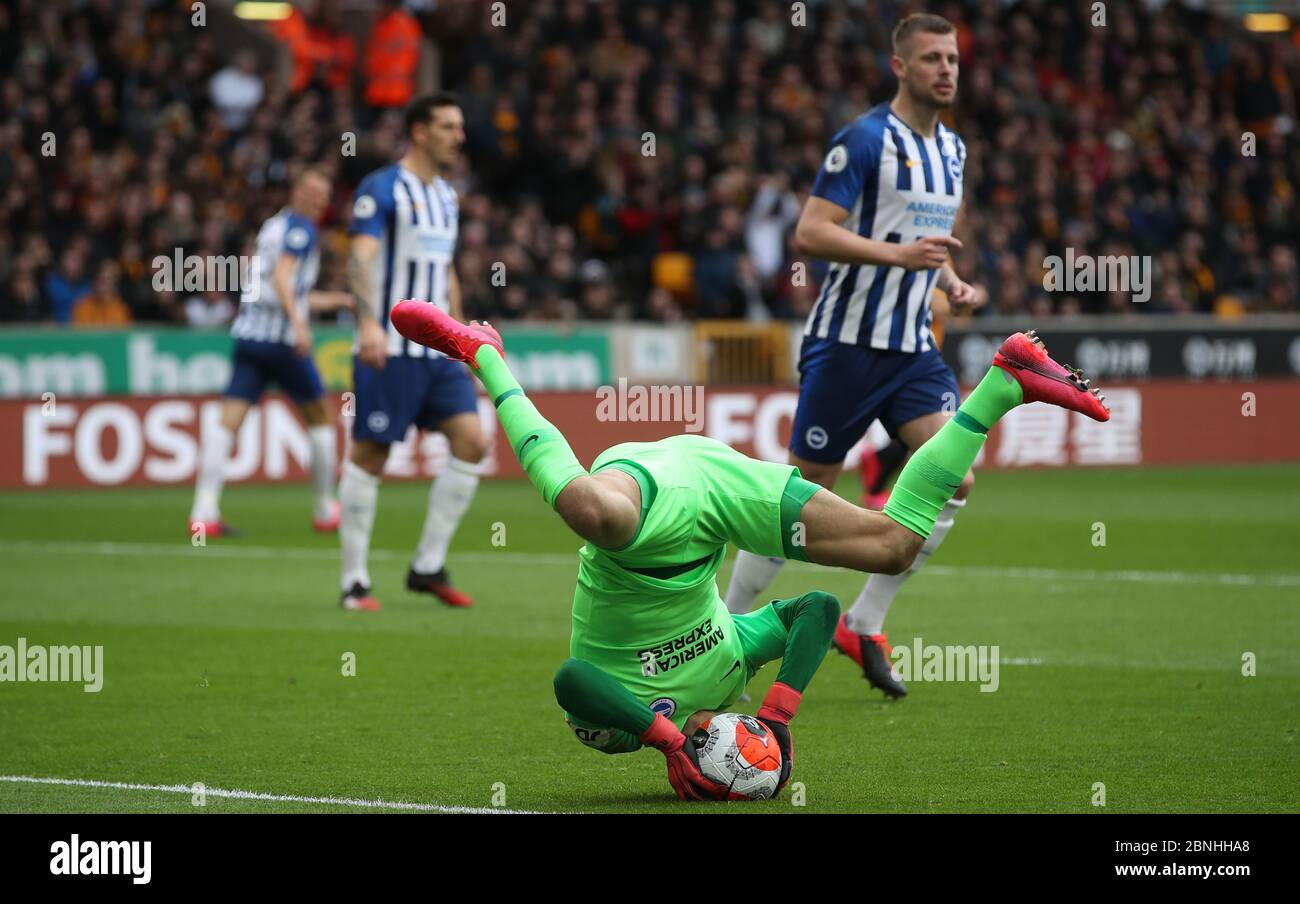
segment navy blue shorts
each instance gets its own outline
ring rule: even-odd
[[[444,357],[419,358],[389,357],[382,371],[364,364],[354,357],[354,388],[356,395],[356,415],[353,426],[353,438],[389,444],[403,441],[411,424],[425,430],[433,430],[445,419],[458,414],[477,411],[477,398],[472,378],[465,365]]]
[[[225,395],[257,404],[269,383],[275,383],[298,405],[321,398],[324,394],[324,388],[312,357],[299,357],[292,346],[281,343],[238,339],[233,345],[233,365],[231,379]]]
[[[843,461],[849,449],[861,438],[874,420],[879,419],[891,436],[897,436],[898,428],[912,420],[937,411],[955,410],[960,401],[959,389],[953,372],[936,348],[920,353],[885,351],[813,338],[804,340],[800,362],[800,392],[789,451],[802,459],[826,465]]]

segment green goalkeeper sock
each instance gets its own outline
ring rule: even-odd
[[[561,492],[572,480],[587,474],[562,434],[540,414],[532,402],[525,396],[521,387],[496,349],[486,344],[478,349],[473,370],[483,383],[495,405],[498,417],[521,465],[532,483],[552,509]]]
[[[916,451],[899,476],[884,509],[884,514],[923,537],[928,537],[943,507],[954,495],[985,441],[988,429],[1010,410],[1023,402],[1023,391],[1016,379],[1000,368],[993,366],[962,404],[954,416],[929,440]]]
[[[971,419],[974,423],[970,427],[984,434],[1005,414],[1023,402],[1023,390],[1016,378],[1000,367],[992,366],[959,408],[955,419]],[[960,418],[964,412],[966,418]]]
[[[585,723],[617,729],[638,738],[648,730],[655,717],[654,712],[611,676],[587,662],[576,659],[567,659],[555,675],[554,686],[557,702],[572,716]]]
[[[806,689],[830,648],[840,613],[840,607],[837,597],[821,591],[811,591],[798,598],[777,601],[772,604],[775,613],[787,629],[786,645],[776,680],[801,693]]]

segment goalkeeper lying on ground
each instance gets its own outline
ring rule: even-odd
[[[573,531],[584,538],[572,615],[571,656],[555,675],[555,694],[579,740],[607,754],[654,746],[667,757],[669,782],[682,799],[722,799],[728,790],[702,776],[681,728],[734,704],[759,666],[781,658],[781,668],[757,715],[774,733],[784,755],[780,787],[788,781],[793,755],[789,723],[830,644],[840,611],[836,597],[815,591],[740,615],[730,615],[714,582],[728,543],[762,556],[780,556],[875,573],[896,574],[907,568],[978,453],[988,430],[1006,412],[1025,401],[1043,400],[1105,421],[1110,414],[1079,374],[1055,363],[1032,333],[1017,333],[1003,343],[989,371],[948,423],[917,451],[902,471],[883,513],[862,509],[802,478],[796,467],[753,460],[721,443],[698,435],[679,435],[656,442],[619,444],[598,455],[589,473],[578,461],[563,436],[540,415],[505,365],[500,337],[489,325],[462,325],[430,303],[404,300],[391,311],[391,321],[403,335],[464,362],[485,385],[520,463],[534,485]]]

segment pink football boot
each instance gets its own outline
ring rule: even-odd
[[[1011,374],[1022,386],[1024,403],[1042,401],[1064,408],[1080,412],[1095,420],[1103,422],[1110,420],[1110,412],[1099,389],[1092,388],[1079,370],[1060,365],[1049,356],[1043,343],[1034,330],[1011,335],[1005,340],[994,357],[993,364]]]

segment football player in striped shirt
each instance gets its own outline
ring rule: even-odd
[[[800,392],[788,458],[807,478],[827,488],[833,487],[847,452],[876,418],[909,449],[916,449],[937,433],[960,402],[958,384],[932,338],[930,300],[935,288],[945,293],[954,311],[972,308],[983,293],[960,279],[949,263],[949,250],[962,245],[952,234],[963,194],[964,142],[938,118],[955,100],[959,71],[956,32],[947,19],[916,13],[901,20],[894,29],[892,68],[899,82],[896,97],[861,116],[835,136],[796,228],[796,244],[802,252],[832,262],[806,325],[800,360]],[[906,695],[906,687],[891,674],[883,623],[891,601],[909,576],[919,570],[944,539],[974,482],[968,470],[910,568],[900,575],[873,574],[837,628],[835,646],[858,663],[870,683],[894,698]],[[733,613],[748,611],[784,562],[740,552],[728,590],[727,603]]]
[[[238,533],[221,518],[220,505],[224,474],[235,438],[250,408],[258,402],[269,384],[276,384],[296,404],[308,426],[311,480],[315,496],[313,526],[319,532],[337,531],[340,511],[333,493],[336,464],[337,431],[324,400],[324,389],[313,359],[310,311],[350,307],[352,298],[345,293],[313,290],[319,269],[318,223],[330,200],[331,182],[322,171],[308,167],[293,182],[289,204],[265,222],[257,235],[253,272],[242,290],[240,308],[230,331],[234,339],[232,375],[223,403],[220,425],[203,436],[190,524],[191,535],[200,530],[209,538]]]
[[[355,298],[358,322],[354,364],[355,416],[349,460],[344,463],[340,482],[341,604],[345,609],[378,610],[368,569],[368,554],[380,482],[392,443],[401,442],[411,426],[445,434],[451,455],[431,489],[422,533],[407,575],[407,590],[433,594],[448,606],[472,606],[472,598],[452,585],[444,564],[449,543],[476,490],[480,463],[489,446],[478,416],[476,390],[465,365],[401,336],[388,319],[391,308],[404,299],[422,299],[460,318],[461,294],[453,259],[458,233],[458,195],[443,176],[457,160],[465,138],[463,113],[452,95],[434,94],[414,98],[405,114],[408,149],[399,161],[368,174],[356,191],[352,215],[348,270],[349,286]]]

